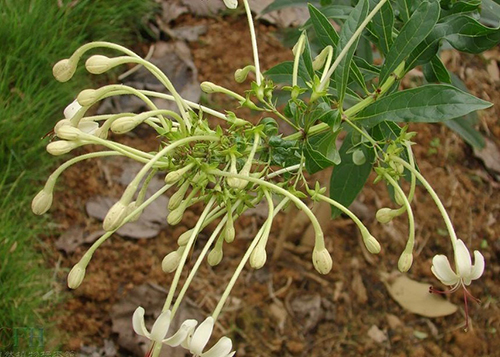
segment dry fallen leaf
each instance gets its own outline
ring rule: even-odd
[[[368,331],[367,334],[371,339],[378,343],[382,343],[386,341],[387,341],[388,338],[385,332],[379,329],[376,325],[372,325]]]
[[[474,155],[482,160],[487,170],[493,173],[498,181],[500,177],[500,151],[498,147],[491,139],[485,138],[485,147],[482,149],[478,149],[474,148]]]
[[[427,317],[438,317],[450,315],[457,311],[457,306],[434,294],[429,293],[429,284],[417,282],[398,272],[394,272],[390,274],[381,273],[381,278],[392,298],[408,311],[412,313]]]

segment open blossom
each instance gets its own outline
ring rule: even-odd
[[[484,257],[478,250],[474,251],[474,263],[473,265],[469,251],[462,240],[459,239],[456,244],[454,253],[455,255],[455,262],[456,272],[453,271],[447,257],[443,255],[436,255],[433,259],[433,264],[431,269],[434,274],[443,284],[457,288],[461,285],[470,285],[472,280],[475,280],[482,276],[485,265]]]
[[[474,251],[474,265],[472,261],[469,251],[462,240],[457,240],[454,249],[456,271],[452,270],[450,263],[446,256],[442,255],[436,255],[433,259],[433,263],[431,269],[435,276],[444,284],[453,287],[448,291],[442,291],[436,290],[431,286],[430,293],[446,294],[455,292],[462,286],[464,293],[465,315],[465,330],[467,330],[469,317],[468,310],[468,297],[479,303],[479,301],[467,290],[466,286],[470,285],[472,281],[477,279],[482,276],[485,266],[485,261],[483,256],[478,250]]]
[[[166,338],[171,322],[171,314],[170,310],[161,313],[153,325],[150,332],[146,327],[144,319],[145,311],[142,307],[138,307],[134,313],[133,318],[133,328],[136,333],[149,339],[153,342],[153,346],[146,356],[150,356],[155,344],[166,344],[175,348],[180,345],[188,350],[196,357],[230,357],[234,356],[235,352],[231,352],[232,347],[232,343],[230,339],[226,337],[222,337],[212,348],[205,352],[203,351],[212,334],[215,320],[211,317],[206,318],[196,329],[197,321],[191,319],[184,321],[178,331],[168,338]]]

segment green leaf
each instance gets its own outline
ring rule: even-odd
[[[396,7],[399,11],[400,16],[403,22],[404,23],[408,22],[413,13],[412,6],[415,1],[411,0],[395,0],[395,3]]]
[[[312,136],[306,140],[304,153],[306,158],[305,163],[306,170],[311,174],[313,174],[326,168],[334,165],[340,163],[340,156],[336,147],[336,138],[340,131],[333,132],[329,131],[327,132]]]
[[[486,24],[490,26],[496,27],[500,25],[500,4],[492,0],[482,0],[481,22]]]
[[[444,65],[439,57],[436,54],[431,60],[431,61],[423,66],[423,72],[426,80],[431,83],[446,83],[451,84],[451,79],[450,74]]]
[[[337,48],[336,49],[336,56],[338,56],[366,17],[368,16],[369,6],[368,0],[360,0],[342,27]],[[335,78],[339,105],[341,108],[344,98],[349,78],[349,74],[353,57],[359,41],[359,37],[351,46],[339,64],[335,73]]]
[[[347,19],[350,13],[354,8],[350,6],[338,5],[330,5],[316,10],[320,11],[327,19],[343,20]],[[312,24],[312,20],[310,17],[304,24],[301,28],[309,28]]]
[[[450,8],[446,10],[442,10],[441,14],[443,18],[454,14],[464,13],[477,11],[481,5],[482,0],[469,0],[467,1],[459,1],[454,3]]]
[[[308,2],[309,3],[319,4],[320,2],[321,1],[309,0],[311,1],[305,0],[275,0],[268,6],[262,11],[263,14],[289,7],[291,7],[306,6]]]
[[[450,85],[440,84],[431,84],[390,94],[378,100],[364,109],[356,116],[355,120],[366,127],[371,127],[385,120],[399,122],[441,122],[465,115],[471,112],[487,108],[493,104],[475,97],[456,88]]]
[[[406,69],[408,72],[412,67],[429,62],[439,49],[439,40],[445,39],[456,49],[460,51],[475,54],[483,52],[497,45],[500,41],[500,28],[488,28],[469,16],[463,15],[454,15],[445,18],[443,22],[438,23],[426,39],[413,50],[408,59]]]
[[[370,174],[373,163],[374,156],[373,151],[363,146],[361,146],[366,159],[365,163],[361,165],[354,164],[351,153],[348,153],[352,146],[352,135],[350,132],[346,137],[340,149],[340,153],[341,163],[334,167],[330,182],[330,197],[336,201],[347,207],[354,201],[364,186]],[[332,218],[337,218],[341,213],[341,211],[332,206]]]
[[[386,55],[392,45],[393,41],[392,34],[393,36],[394,20],[394,14],[390,2],[386,2],[382,7],[378,13],[374,16],[370,26],[372,31],[378,38],[379,47],[382,54]]]
[[[309,9],[311,20],[317,36],[322,45],[326,47],[326,46],[330,45],[336,50],[340,38],[335,29],[328,19],[326,18],[324,14],[313,6],[309,4]],[[363,75],[362,75],[360,70],[355,63],[351,63],[350,70],[351,68],[351,78],[362,88],[366,90],[366,86]],[[339,70],[337,67],[337,73]]]
[[[485,142],[484,138],[481,133],[476,130],[473,125],[473,121],[472,121],[467,117],[457,118],[445,122],[446,127],[447,126],[461,136],[466,142],[472,146],[480,149],[485,146]]]
[[[277,83],[292,84],[293,62],[291,61],[287,61],[279,64],[273,67],[265,72],[265,76]],[[298,85],[301,87],[306,87],[305,83],[312,80],[307,70],[304,65],[303,61],[300,61],[298,71]]]
[[[420,4],[411,17],[401,30],[390,49],[388,53],[385,61],[381,70],[380,80],[382,84],[397,67],[403,61],[410,55],[417,45],[419,45],[430,33],[439,19],[440,8],[439,3],[435,0],[425,0]]]

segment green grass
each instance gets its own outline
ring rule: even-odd
[[[59,8],[56,0],[0,0],[0,329],[4,329],[0,336],[0,351],[11,349],[12,341],[7,329],[28,326],[45,326],[53,301],[46,295],[52,290],[50,269],[45,266],[39,233],[47,228],[48,220],[33,215],[30,210],[30,200],[42,186],[50,168],[57,162],[44,151],[47,141],[40,138],[50,131],[56,121],[62,119],[62,112],[80,90],[92,86],[92,78],[81,67],[70,82],[61,84],[52,77],[52,65],[61,59],[69,57],[74,50],[84,43],[94,40],[105,40],[130,45],[140,38],[138,30],[155,7],[153,0],[95,0],[63,1],[63,7]]]

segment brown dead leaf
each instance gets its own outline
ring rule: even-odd
[[[405,309],[412,313],[427,317],[438,317],[450,315],[457,311],[457,306],[442,298],[434,294],[429,293],[429,284],[415,281],[409,278],[405,275],[396,271],[390,274],[381,273],[381,278],[392,298]]]
[[[478,158],[482,160],[487,170],[491,172],[495,177],[498,181],[500,178],[500,151],[497,145],[491,139],[485,138],[485,147],[481,150],[474,148],[474,155]]]
[[[79,227],[72,227],[64,233],[59,237],[55,244],[57,249],[64,251],[66,253],[71,253],[75,251],[77,247],[86,244],[92,243],[100,237],[105,232],[102,230],[97,231],[90,234],[86,234],[83,228]]]
[[[323,315],[323,311],[321,305],[321,296],[318,294],[307,294],[303,295],[299,295],[292,298],[290,306],[293,314],[296,319],[301,322],[301,326],[306,333],[315,327],[318,323]]]
[[[356,299],[358,303],[363,304],[367,302],[368,300],[367,291],[362,279],[361,274],[357,270],[353,272],[353,277],[351,286],[356,295]]]

